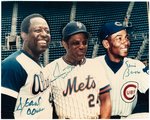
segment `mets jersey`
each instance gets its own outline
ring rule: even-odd
[[[137,91],[138,89],[141,93],[145,93],[146,91],[149,87],[148,73],[146,72],[144,64],[138,60],[136,60],[129,58],[124,58],[124,59],[120,67],[117,71],[114,72],[112,68],[113,67],[115,68],[117,65],[110,67],[108,66],[111,66],[109,61],[108,58],[109,57],[104,55],[95,58],[96,61],[99,61],[100,64],[102,64],[103,68],[107,73],[107,77],[110,82],[111,87],[112,89],[110,92],[112,104],[112,116],[114,115],[127,116],[132,113],[133,110],[137,102]],[[109,62],[106,62],[107,61]]]
[[[21,50],[14,53],[7,58],[2,62],[2,84],[1,89],[2,93],[17,99],[14,111],[14,117],[17,119],[29,118],[32,119],[48,118],[52,119],[52,110],[51,105],[49,102],[49,92],[47,88],[49,87],[49,81],[44,80],[42,69],[42,67],[33,60],[31,56],[27,53],[25,51]]]
[[[110,90],[110,86],[108,81],[106,80],[105,76],[102,76],[102,74],[106,74],[102,71],[99,75],[99,69],[97,69],[97,65],[90,59],[86,59],[86,61],[84,64],[75,66],[67,64],[62,58],[60,58],[52,62],[45,67],[46,70],[50,80],[51,80],[52,91],[54,99],[55,106],[56,108],[56,112],[59,118],[63,119],[67,118],[74,119],[83,119],[97,118],[100,113],[100,106],[97,104],[98,96]]]

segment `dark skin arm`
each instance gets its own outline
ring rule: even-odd
[[[107,93],[102,94],[99,96],[100,102],[100,119],[109,119],[111,115],[112,106],[111,105],[110,93],[109,92],[105,92]]]

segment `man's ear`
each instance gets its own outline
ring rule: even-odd
[[[62,46],[66,49],[68,49],[68,47],[67,43],[63,40],[62,41]]]
[[[103,40],[102,43],[104,47],[104,48],[108,49],[109,48],[109,44],[108,40]]]
[[[23,32],[21,32],[21,37],[25,42],[27,39],[27,33]]]

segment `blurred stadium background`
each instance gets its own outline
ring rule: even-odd
[[[118,21],[122,22],[126,26],[128,26],[129,30],[131,45],[128,56],[129,57],[141,60],[147,65],[149,64],[149,16],[148,18],[149,10],[149,3],[145,1],[145,2],[99,2],[97,1],[93,2],[87,1],[89,2],[73,2],[69,1],[67,2],[63,2],[37,1],[39,2],[31,1],[1,1],[1,11],[2,9],[1,16],[1,60],[5,59],[9,55],[15,51],[21,49],[22,45],[22,41],[20,35],[20,25],[23,19],[28,15],[34,13],[38,13],[42,14],[46,18],[49,23],[51,31],[52,40],[50,44],[49,48],[41,57],[41,62],[45,65],[50,62],[57,58],[61,57],[65,52],[61,44],[61,33],[62,29],[70,20],[74,20],[83,22],[86,26],[91,35],[89,42],[89,45],[87,53],[87,58],[91,58],[96,56],[105,54],[105,51],[101,44],[98,40],[97,34],[102,25],[106,22],[114,21]],[[139,102],[135,111],[148,111],[148,102],[147,104],[148,97],[142,94],[139,94]]]

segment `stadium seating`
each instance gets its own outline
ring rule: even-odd
[[[59,57],[64,55],[65,51],[65,49],[61,46],[57,47],[50,47],[49,50],[49,62],[51,62],[56,59],[59,58]]]
[[[18,1],[18,8],[17,29],[17,33],[19,36],[20,32],[20,24],[24,17],[32,13],[39,13],[46,17],[49,23],[51,31],[52,42],[49,48],[49,62],[63,55],[65,52],[59,42],[62,38],[61,33],[62,28],[68,23],[70,19],[70,15],[72,4],[72,2],[49,2],[47,1],[43,2],[37,1],[39,2],[32,1],[32,3],[29,1],[23,2],[25,1]],[[129,2],[77,2],[76,7],[76,13],[75,20],[83,22],[87,27],[87,28],[91,35],[90,40],[91,41],[94,39],[98,39],[97,35],[99,30],[104,23],[106,22],[115,21],[119,21],[123,22],[126,12],[128,8]],[[132,37],[131,42],[131,47],[128,56],[134,58],[136,57],[142,43],[143,39],[141,34],[138,33],[148,33],[148,22],[147,7],[146,2],[135,2],[135,4],[129,21],[132,22],[133,28],[134,33],[136,37]],[[7,52],[3,48],[5,48],[6,43],[5,38],[11,31],[11,19],[12,15],[13,5],[14,2],[2,2],[2,33],[1,42],[2,46],[2,52]],[[87,55],[88,58],[92,57],[93,50],[94,44],[89,44]],[[149,55],[148,56],[149,45],[147,45],[141,59],[147,59]],[[97,55],[101,55],[105,54],[105,51],[102,45],[103,44],[100,44]],[[6,56],[7,58],[7,54],[2,54],[2,58],[3,60]],[[43,64],[44,59],[42,56],[41,61]],[[58,45],[57,45],[53,42],[58,42]]]
[[[60,42],[62,38],[61,32],[63,27],[70,21],[70,15],[72,4],[72,2],[58,2],[44,1],[46,2],[40,1],[15,1],[18,5],[18,10],[17,25],[16,27],[18,36],[20,33],[20,28],[21,22],[23,18],[30,14],[35,13],[39,13],[43,15],[47,19],[50,26],[52,40],[50,44],[48,58],[48,62],[51,62],[56,59],[64,55],[65,51]],[[112,21],[118,21],[123,22],[126,15],[126,12],[128,8],[129,2],[100,2],[97,1],[93,2],[77,2],[76,7],[76,13],[75,20],[83,22],[87,27],[87,28],[91,35],[89,42],[89,45],[86,56],[89,58],[93,57],[92,56],[94,45],[94,40],[97,41],[98,39],[97,35],[99,30],[104,23]],[[141,46],[144,39],[142,35],[143,34],[147,34],[149,33],[148,22],[148,16],[147,3],[145,2],[135,2],[129,21],[130,22],[132,23],[131,37],[130,42],[131,40],[131,46],[129,52],[128,57],[135,58],[136,58],[139,50]],[[12,53],[16,51],[16,49],[8,50],[6,48],[6,42],[5,38],[11,31],[11,23],[13,7],[14,1],[1,1],[2,5],[1,11],[2,9],[1,28],[1,60],[3,60]],[[147,103],[143,100],[146,98],[142,96],[138,98],[143,102],[139,102],[137,106],[134,111],[135,113],[138,111],[142,110],[141,107],[147,111],[148,111],[148,103]],[[140,59],[141,61],[148,60],[149,58],[149,44],[147,44],[143,50],[145,50],[144,51]],[[99,42],[99,46],[97,55],[101,55],[105,54],[105,50],[102,45],[100,41]],[[45,64],[44,63],[45,59],[43,54],[42,54],[40,59],[41,63]],[[140,93],[139,96],[141,96]]]
[[[3,60],[8,56],[12,54],[12,53],[16,51],[17,50],[5,50],[4,52],[4,49],[1,53],[1,57],[2,55],[1,60]]]
[[[9,34],[7,33],[10,33],[11,29],[11,24],[12,14],[13,2],[8,2],[10,3],[4,2],[2,2],[2,9],[1,7],[2,11],[1,14],[2,12],[2,16],[1,21],[2,19],[1,24],[2,22],[1,27],[1,32],[2,30],[1,35],[1,45],[4,46],[5,44],[5,36]]]

